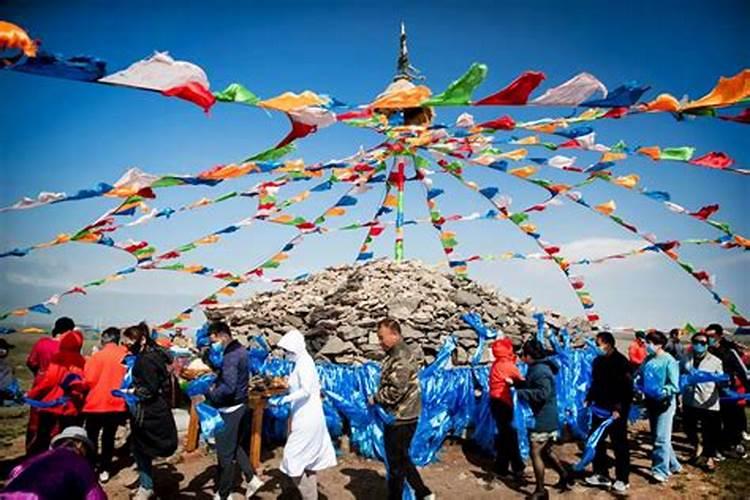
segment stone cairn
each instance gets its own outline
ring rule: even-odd
[[[366,264],[331,267],[298,281],[290,282],[280,289],[258,293],[245,301],[207,307],[205,312],[209,320],[226,320],[236,335],[264,335],[270,346],[275,346],[283,334],[294,327],[305,335],[311,353],[317,358],[324,358],[337,363],[355,363],[381,359],[383,355],[376,334],[376,325],[381,318],[390,317],[400,322],[404,338],[422,362],[430,363],[447,336],[452,334],[457,337],[458,345],[452,361],[456,364],[466,364],[478,347],[478,335],[460,317],[465,313],[474,311],[480,314],[485,325],[491,328],[498,328],[516,340],[536,332],[535,310],[530,299],[517,301],[473,281],[444,273],[415,261],[397,262],[386,260],[377,260]],[[589,323],[579,318],[569,321],[557,313],[545,311],[545,321],[555,328],[567,327],[571,331],[590,331]],[[489,345],[485,345],[482,362],[492,361]]]

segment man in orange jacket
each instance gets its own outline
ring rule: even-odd
[[[112,395],[112,391],[121,387],[126,371],[123,361],[128,349],[119,345],[120,337],[120,330],[111,326],[103,332],[101,338],[102,348],[87,360],[84,371],[84,380],[89,390],[84,405],[83,410],[86,420],[86,429],[89,438],[97,450],[100,432],[102,445],[99,463],[99,478],[102,483],[109,480],[116,433],[118,426],[125,423],[126,411],[125,399]]]
[[[636,331],[634,340],[630,344],[628,350],[628,356],[630,364],[634,371],[637,371],[643,363],[648,354],[647,352],[645,339],[646,337],[644,331]]]
[[[76,330],[71,330],[60,336],[58,352],[53,355],[47,368],[35,381],[27,396],[39,410],[39,423],[27,451],[30,455],[48,450],[52,438],[68,426],[79,425],[86,387],[83,381],[83,370],[85,361],[81,353],[83,342],[83,334]]]

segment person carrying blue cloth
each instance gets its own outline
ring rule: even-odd
[[[549,464],[559,475],[559,480],[556,486],[563,491],[570,489],[570,476],[552,448],[554,441],[558,438],[557,404],[555,374],[559,371],[557,365],[547,357],[547,352],[539,341],[533,339],[525,342],[522,348],[522,360],[529,365],[525,381],[518,381],[517,394],[519,398],[528,402],[534,414],[534,426],[529,431],[532,464],[535,476],[536,488],[531,498],[535,500],[549,498],[549,493],[544,486],[545,463]]]
[[[628,417],[633,396],[633,382],[632,369],[628,359],[615,348],[615,339],[611,333],[605,331],[597,334],[596,343],[598,354],[592,365],[592,382],[586,397],[587,403],[611,414],[615,419],[598,442],[593,463],[593,475],[585,479],[586,483],[592,486],[612,487],[616,493],[625,493],[629,487],[630,457],[628,438]],[[613,486],[609,476],[609,469],[606,440],[608,435],[615,455],[615,470],[616,480]],[[593,433],[609,417],[592,412],[591,429]]]
[[[695,451],[695,464],[702,467],[709,472],[713,472],[715,468],[714,460],[716,455],[721,425],[719,388],[717,382],[703,382],[686,387],[683,398],[684,404],[684,427],[689,440]],[[696,333],[691,340],[691,351],[683,361],[682,372],[689,373],[697,369],[703,372],[719,374],[723,373],[722,363],[720,359],[708,352],[708,336],[703,333]],[[698,430],[700,426],[700,442]]]
[[[666,336],[661,331],[651,331],[646,338],[646,345],[648,356],[640,370],[641,384],[645,397],[645,404],[648,414],[653,446],[651,474],[654,481],[658,483],[665,483],[673,473],[678,473],[682,470],[672,446],[672,437],[673,421],[676,409],[676,396],[679,392],[679,366],[677,362],[664,348],[667,342]]]

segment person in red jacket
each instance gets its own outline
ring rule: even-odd
[[[642,331],[637,331],[635,334],[635,338],[630,344],[628,350],[628,355],[629,361],[633,369],[637,370],[643,363],[648,354],[647,352],[645,339],[646,339],[645,333]]]
[[[124,399],[113,395],[112,390],[120,389],[126,372],[123,360],[128,350],[119,344],[120,340],[120,330],[110,326],[101,335],[101,349],[90,357],[86,362],[84,370],[84,380],[89,391],[86,397],[83,409],[86,422],[86,430],[89,438],[97,451],[100,432],[102,444],[98,467],[99,471],[99,478],[102,483],[109,481],[117,427],[126,423],[126,405]]]
[[[503,336],[492,344],[492,350],[494,358],[490,373],[490,405],[497,427],[495,472],[501,476],[507,476],[510,468],[517,479],[522,476],[525,467],[520,455],[516,431],[512,428],[513,410],[512,398],[510,389],[514,381],[524,380],[516,365],[516,360],[511,339]]]
[[[32,385],[36,383],[48,366],[52,358],[59,350],[59,345],[58,336],[75,328],[75,324],[73,320],[67,317],[61,317],[56,320],[51,333],[51,337],[44,337],[38,340],[32,348],[27,358],[26,365],[35,377]],[[33,407],[30,409],[26,437],[26,451],[29,452],[32,441],[37,432],[39,424],[39,410]]]
[[[85,361],[81,353],[83,342],[83,335],[78,330],[72,330],[60,336],[60,350],[52,358],[49,365],[32,387],[27,394],[28,399],[36,401],[39,406],[39,424],[28,450],[29,455],[45,451],[49,446],[52,438],[68,426],[79,425],[86,387],[83,378],[83,372]]]

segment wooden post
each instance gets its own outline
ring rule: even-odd
[[[196,410],[195,409],[195,404],[191,402],[189,423],[186,437],[185,448],[185,452],[193,452],[198,448],[199,434],[199,422]]]
[[[250,395],[250,404],[252,411],[252,419],[250,441],[250,463],[253,469],[257,472],[260,470],[261,460],[262,429],[263,417],[265,406],[265,398],[260,395],[256,396]]]

